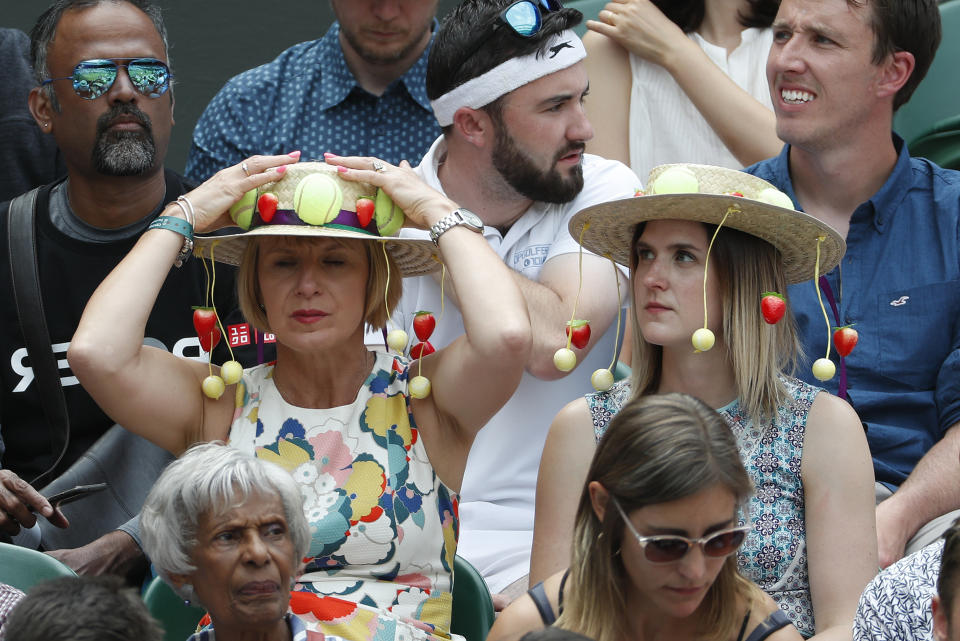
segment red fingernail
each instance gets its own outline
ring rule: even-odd
[[[336,170],[340,173],[345,173],[349,170],[347,168],[342,166],[338,166]]]
[[[276,168],[276,172],[280,174],[282,174],[287,170],[287,166],[281,166]]]
[[[301,151],[297,150],[299,151],[294,151],[289,153],[288,155],[293,158],[299,158],[301,155]]]
[[[324,158],[335,158],[336,156],[335,154],[328,152],[326,152],[323,154]]]

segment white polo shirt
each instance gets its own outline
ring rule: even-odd
[[[540,458],[549,426],[557,412],[570,401],[592,390],[589,379],[595,369],[608,367],[619,345],[615,345],[615,322],[572,374],[555,381],[542,381],[525,372],[516,393],[477,435],[470,452],[461,490],[459,553],[477,567],[494,594],[528,573],[534,520],[534,498]],[[578,252],[580,246],[567,230],[570,217],[588,206],[634,195],[642,186],[636,175],[622,163],[590,155],[583,155],[584,188],[574,200],[565,204],[534,202],[503,237],[497,229],[487,226],[484,230],[485,239],[510,268],[537,282],[544,263],[559,255]],[[404,293],[393,319],[413,337],[411,323],[416,310],[433,310],[439,321],[430,341],[438,350],[465,333],[460,311],[447,297],[443,316],[440,320],[440,286],[431,276],[404,279]],[[437,175],[438,162],[447,152],[442,135],[433,145],[416,171],[431,187],[443,191]],[[426,232],[404,229],[403,236],[423,236]],[[624,292],[625,305],[630,297]],[[471,203],[460,203],[469,209]]]

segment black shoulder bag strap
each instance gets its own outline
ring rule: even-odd
[[[69,420],[57,363],[53,351],[42,303],[37,255],[35,222],[37,197],[40,187],[14,198],[10,203],[8,215],[8,253],[16,307],[32,370],[42,401],[42,407],[51,428],[51,450],[55,460],[52,466],[30,482],[35,487],[42,487],[49,481],[66,452],[69,442]]]

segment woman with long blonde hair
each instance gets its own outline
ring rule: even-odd
[[[737,525],[738,512],[754,488],[740,460],[736,442],[727,424],[717,413],[691,395],[674,394],[643,396],[624,405],[595,452],[577,509],[570,569],[550,577],[537,591],[514,602],[497,620],[489,640],[513,639],[557,615],[556,625],[599,641],[664,638],[727,641],[771,639],[782,641],[801,638],[786,616],[765,593],[738,573],[735,554],[745,538],[746,528]]]
[[[848,403],[789,375],[799,348],[787,301],[782,319],[771,325],[762,314],[761,299],[832,268],[843,257],[844,240],[833,230],[812,216],[789,209],[789,199],[763,181],[734,170],[695,165],[656,168],[647,184],[653,195],[612,202],[582,211],[571,221],[571,230],[584,246],[632,269],[633,375],[606,391],[575,400],[556,416],[543,453],[538,480],[531,585],[569,565],[574,506],[570,498],[585,477],[590,455],[615,414],[628,399],[656,393],[677,392],[692,394],[720,413],[730,426],[756,491],[741,519],[750,529],[738,558],[741,573],[771,595],[805,637],[848,639],[859,596],[877,568],[872,465],[861,423]],[[713,346],[690,340],[707,335],[714,340]],[[828,354],[819,363],[829,370]]]

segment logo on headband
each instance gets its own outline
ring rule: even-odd
[[[573,45],[568,41],[564,41],[559,44],[549,47],[549,50],[553,53],[548,57],[551,59],[557,56],[562,49],[567,48],[574,49]]]

